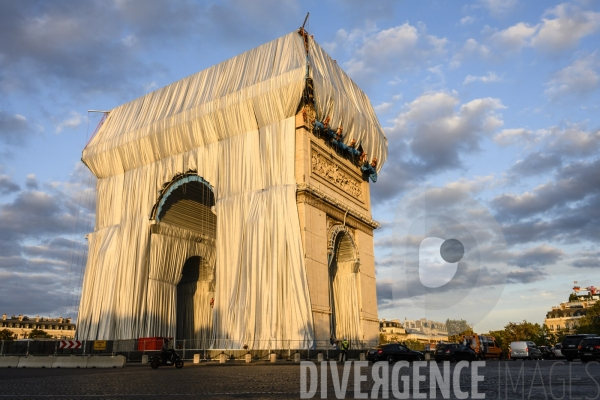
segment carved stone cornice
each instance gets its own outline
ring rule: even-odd
[[[313,145],[311,148],[311,170],[312,174],[319,176],[338,188],[343,192],[363,202],[363,195],[362,180],[345,170],[345,168],[337,164],[326,155],[322,153]]]
[[[297,185],[297,203],[306,203],[326,213],[326,214],[339,221],[345,221],[348,226],[352,228],[357,229],[372,236],[373,230],[381,227],[376,221],[350,207],[336,199],[327,195],[313,185],[303,184]]]

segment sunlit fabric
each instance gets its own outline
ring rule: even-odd
[[[77,334],[79,339],[125,339],[149,336],[194,335],[188,339],[205,340],[209,337],[214,348],[277,348],[291,341],[301,347],[311,347],[315,339],[296,200],[295,161],[295,119],[305,87],[307,60],[302,37],[294,32],[116,108],[109,115],[83,152],[83,161],[98,178],[96,224],[94,232],[89,235],[89,252],[79,313]],[[310,48],[310,73],[316,83],[317,118],[321,118],[330,102],[332,122],[344,123],[345,143],[355,138],[371,156],[377,157],[381,168],[387,155],[387,142],[366,96],[313,41]],[[184,265],[190,257],[200,257],[212,275],[213,280],[180,285]],[[164,192],[161,188],[176,177],[185,173],[200,176]],[[209,187],[215,204],[205,202],[207,194],[198,194]],[[185,312],[177,312],[177,304],[189,304]],[[189,184],[190,192],[182,192]]]

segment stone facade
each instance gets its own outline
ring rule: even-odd
[[[296,160],[295,171],[298,188],[297,201],[302,236],[308,283],[312,308],[317,346],[326,344],[332,334],[330,324],[332,316],[332,289],[330,273],[330,259],[336,251],[336,238],[340,233],[350,237],[358,261],[358,271],[356,277],[358,300],[358,310],[362,340],[366,346],[377,343],[379,330],[376,293],[373,232],[379,225],[371,217],[369,181],[364,180],[358,166],[329,146],[325,140],[312,133],[300,113],[296,120]]]
[[[544,323],[548,328],[550,332],[565,331],[569,333],[574,333],[575,329],[579,324],[579,319],[585,315],[588,308],[593,306],[598,300],[600,296],[596,295],[589,299],[581,298],[577,301],[564,302],[557,306],[553,306],[551,311],[547,312]]]
[[[71,318],[45,318],[37,316],[33,319],[23,315],[7,317],[4,313],[0,325],[0,330],[6,329],[10,331],[14,334],[16,339],[24,339],[28,338],[30,332],[34,329],[42,330],[56,339],[74,339],[77,326],[71,322]]]

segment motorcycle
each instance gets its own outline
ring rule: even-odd
[[[151,358],[150,362],[152,369],[156,369],[160,366],[174,366],[178,369],[182,368],[184,364],[183,360],[180,357],[176,352],[173,352],[172,357],[172,361],[170,361],[160,355],[155,355]]]

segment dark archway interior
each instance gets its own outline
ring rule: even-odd
[[[334,283],[338,270],[338,263],[350,262],[355,259],[355,253],[353,244],[348,234],[344,232],[340,232],[336,237],[333,257],[329,269],[330,302],[331,311],[330,322],[330,327],[331,335],[335,337],[339,334],[336,322],[336,314],[346,310],[336,310],[336,303],[341,303],[336,300],[336,296],[340,296],[336,291],[336,286]]]
[[[211,209],[215,204],[215,200],[213,191],[203,183],[195,181],[191,181],[180,186],[171,193],[164,203],[161,211],[157,219],[163,222],[196,232],[204,234],[212,238],[216,238],[216,215]]]

